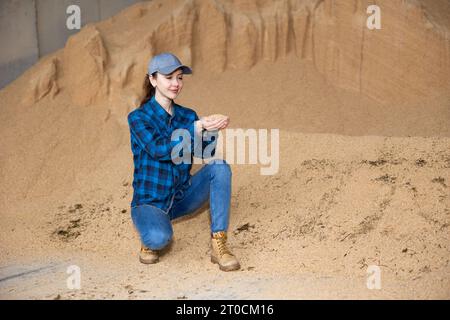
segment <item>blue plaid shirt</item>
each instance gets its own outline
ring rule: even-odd
[[[194,122],[200,119],[194,110],[179,105],[174,102],[172,116],[159,104],[153,96],[149,101],[130,113],[128,117],[134,165],[133,194],[131,206],[149,204],[166,211],[169,207],[178,190],[185,190],[191,183],[191,176],[190,172],[194,155],[200,158],[214,157],[217,140],[217,133],[202,131],[202,138],[198,134],[194,146]],[[184,147],[178,143],[186,143],[186,148],[190,143],[190,163],[178,163],[184,158],[172,159],[172,149]],[[182,138],[175,140],[171,139],[172,132],[177,129],[185,129],[189,131],[190,139]],[[203,156],[206,146],[211,156]],[[174,149],[174,155],[178,149]]]

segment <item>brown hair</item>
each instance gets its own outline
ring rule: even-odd
[[[144,95],[143,99],[141,101],[141,105],[146,103],[153,97],[155,93],[155,89],[152,85],[149,79],[149,75],[147,74],[146,73],[143,85]],[[156,72],[152,75],[155,77],[156,77]]]

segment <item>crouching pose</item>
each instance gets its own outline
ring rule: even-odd
[[[229,221],[231,194],[231,183],[232,173],[229,165],[225,160],[215,159],[206,164],[195,174],[191,176],[192,158],[195,155],[203,158],[214,157],[218,131],[226,128],[229,123],[229,117],[221,115],[215,115],[199,118],[194,110],[176,104],[174,100],[180,93],[183,87],[183,75],[192,73],[191,68],[182,64],[176,56],[170,53],[163,53],[153,57],[149,63],[144,85],[146,94],[139,108],[131,112],[128,116],[134,164],[133,195],[131,206],[131,216],[142,243],[139,258],[142,263],[149,264],[156,263],[159,258],[159,251],[170,243],[173,233],[171,221],[194,212],[209,201],[211,217],[211,261],[218,264],[222,271],[239,270],[240,264],[227,245],[227,232]],[[180,152],[186,157],[183,153],[187,149],[190,153],[190,161],[180,161]],[[187,133],[178,139],[172,139],[175,130]]]

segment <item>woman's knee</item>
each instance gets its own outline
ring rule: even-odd
[[[153,250],[158,250],[163,248],[169,244],[173,236],[173,232],[170,228],[170,230],[155,230],[149,231],[142,235],[142,241],[145,246]]]
[[[225,160],[221,159],[215,159],[211,161],[207,164],[210,166],[212,173],[213,176],[219,175],[224,176],[231,176],[232,174],[231,168],[230,166]]]

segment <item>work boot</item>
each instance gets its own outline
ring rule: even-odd
[[[158,252],[155,250],[153,250],[145,246],[142,246],[139,255],[139,261],[144,264],[153,264],[157,262],[158,262],[159,258]]]
[[[225,231],[221,231],[212,234],[212,243],[211,262],[215,263],[219,265],[220,270],[225,271],[231,271],[240,269],[240,265],[238,261],[235,256],[231,253],[226,244],[227,239],[227,235]]]

